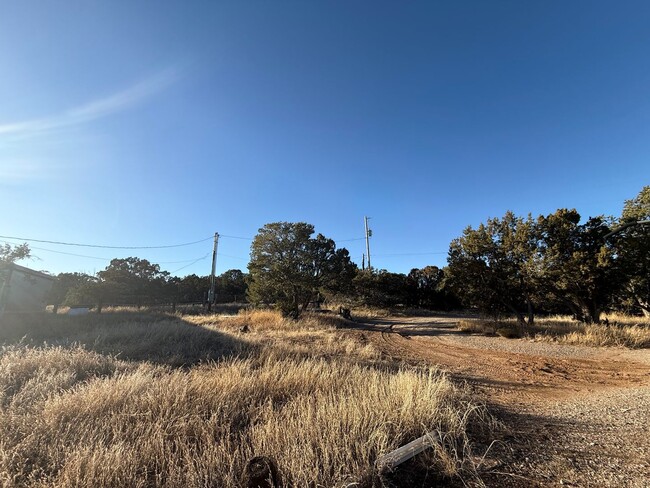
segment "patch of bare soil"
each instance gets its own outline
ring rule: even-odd
[[[510,339],[462,334],[456,327],[458,317],[433,317],[385,318],[364,324],[359,332],[385,354],[398,360],[416,364],[434,364],[449,372],[451,376],[482,395],[505,427],[497,439],[477,439],[477,452],[488,452],[478,468],[485,486],[503,487],[547,486],[650,487],[650,351],[561,345],[524,339]]]

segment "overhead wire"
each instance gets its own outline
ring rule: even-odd
[[[391,253],[383,254],[381,253],[377,254],[373,254],[373,256],[378,257],[386,257],[409,256],[430,255],[434,255],[447,254],[447,251],[440,251],[436,252],[432,252],[414,253]]]
[[[34,246],[30,246],[30,250],[31,249],[49,252],[59,254],[91,259],[106,261],[110,261],[116,258],[109,258],[96,256],[92,256],[80,254],[61,251],[39,247]],[[179,264],[184,263],[195,262],[197,258],[191,258],[193,259],[170,261],[156,261],[156,264]],[[8,241],[0,240],[0,242],[7,244],[14,244]]]
[[[213,236],[198,240],[184,243],[167,245],[149,246],[120,246],[93,244],[88,244],[60,241],[28,238],[15,236],[6,236],[0,235],[0,239],[10,239],[17,241],[44,243],[56,245],[80,247],[93,248],[127,250],[158,249],[166,249],[190,246],[212,240]],[[83,258],[110,261],[112,258],[99,257],[73,253],[38,247],[31,246],[32,249]],[[421,256],[447,254],[447,251],[438,251],[434,252],[412,253],[382,253],[374,254],[375,257]],[[170,261],[160,262],[157,264],[167,264],[190,263],[182,267],[172,273],[182,270],[206,258],[210,253],[206,255],[195,259],[178,261]],[[219,237],[232,239],[252,241],[255,238],[223,234],[219,234]],[[365,237],[352,238],[335,240],[335,242],[349,242],[365,240]],[[217,254],[221,256],[245,261],[247,258],[220,253]],[[1,241],[11,245],[11,242]]]
[[[195,260],[190,263],[175,270],[170,272],[172,275],[178,272],[195,264],[200,261],[205,259],[209,257],[211,253],[209,251],[207,254]]]
[[[251,241],[255,238],[248,237],[234,236],[222,234],[219,234],[219,237],[223,238],[227,238],[243,240],[251,240]]]
[[[79,254],[60,251],[43,248],[40,247],[30,246],[30,249],[32,249],[49,252],[77,257],[107,261],[111,261],[111,258],[107,258],[94,256],[83,255]],[[2,240],[3,243],[8,244],[12,244],[14,243]]]
[[[0,238],[6,239],[10,239],[28,242],[34,242],[68,246],[84,247],[93,248],[116,249],[134,250],[135,249],[162,249],[182,247],[188,246],[204,242],[213,239],[213,236],[191,242],[178,244],[154,246],[114,246],[108,245],[86,244],[58,241],[36,239],[12,236],[4,236],[0,235]]]

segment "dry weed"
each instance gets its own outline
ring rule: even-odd
[[[620,314],[609,314],[604,316],[608,323],[592,324],[585,324],[574,321],[568,316],[561,315],[538,318],[532,327],[528,327],[523,330],[536,340],[597,347],[602,346],[609,346],[633,348],[650,348],[650,319]],[[517,332],[517,327],[515,319],[507,319],[496,322],[481,320],[461,320],[458,326],[459,330],[469,333],[480,333],[491,335],[502,330]]]
[[[120,313],[72,317],[48,316],[55,320],[32,332],[29,342],[36,343],[40,332],[51,339],[53,326],[66,335],[57,346],[22,344],[4,347],[0,354],[0,485],[6,487],[30,486],[81,487],[155,486],[159,487],[240,486],[245,463],[255,455],[269,456],[277,462],[286,486],[343,486],[356,482],[374,483],[373,462],[380,455],[430,431],[439,432],[445,443],[423,456],[422,462],[448,477],[458,473],[463,463],[462,454],[469,448],[465,430],[471,421],[481,421],[484,410],[471,405],[466,395],[435,369],[402,368],[378,363],[371,347],[336,329],[336,322],[318,315],[296,322],[286,322],[273,313],[249,312],[230,319],[210,317],[205,326],[195,325],[200,319],[151,318],[151,323]],[[251,324],[252,332],[246,335],[245,356],[235,357],[243,338],[234,330],[239,323]],[[184,357],[192,367],[176,368],[177,360],[163,360],[165,354]],[[218,362],[207,361],[206,339],[217,351]],[[148,356],[156,358],[154,362],[141,359],[148,347]],[[110,354],[124,347],[119,357]],[[86,345],[73,345],[73,339]]]

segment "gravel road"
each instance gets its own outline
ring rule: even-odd
[[[448,371],[455,380],[465,382],[486,402],[505,427],[488,452],[481,477],[486,486],[505,487],[551,486],[610,487],[650,487],[650,351],[564,345],[526,340],[461,334],[455,327],[456,319],[447,317],[397,317],[372,321],[363,326],[364,334],[386,355],[409,362],[435,364]],[[477,451],[488,449],[490,439],[477,441]]]

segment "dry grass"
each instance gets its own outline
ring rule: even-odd
[[[650,319],[619,314],[609,314],[602,317],[609,323],[593,324],[585,324],[574,321],[568,316],[552,316],[537,319],[533,327],[527,329],[528,334],[536,340],[567,344],[593,346],[597,347],[602,346],[625,347],[634,349],[643,348],[650,348]],[[459,322],[459,330],[468,333],[475,333],[489,335],[500,334],[501,330],[517,331],[515,319],[497,321],[475,320],[463,320]]]
[[[420,461],[448,477],[463,471],[467,422],[483,420],[484,410],[473,406],[466,395],[435,369],[409,368],[381,363],[370,346],[337,329],[337,317],[310,316],[303,322],[285,322],[275,313],[249,312],[228,319],[220,316],[175,318],[167,316],[139,317],[124,313],[79,317],[42,316],[40,325],[18,344],[5,346],[0,353],[0,485],[6,487],[30,486],[77,487],[157,486],[164,487],[240,487],[244,465],[252,456],[263,455],[276,459],[286,486],[344,486],[357,482],[368,487],[378,481],[372,467],[377,456],[434,429],[440,433],[445,443]],[[58,345],[37,345],[39,340],[51,341],[59,333]],[[242,324],[250,325],[249,335],[237,332]]]
[[[3,317],[3,323],[0,329],[0,343],[10,344],[19,342],[23,344],[39,345],[43,343],[67,346],[79,343],[92,350],[109,355],[118,355],[122,358],[131,360],[152,362],[176,366],[183,366],[236,354],[244,354],[250,345],[231,334],[201,327],[196,327],[173,315],[123,312],[114,312],[73,317],[63,315],[41,314],[31,316]]]

